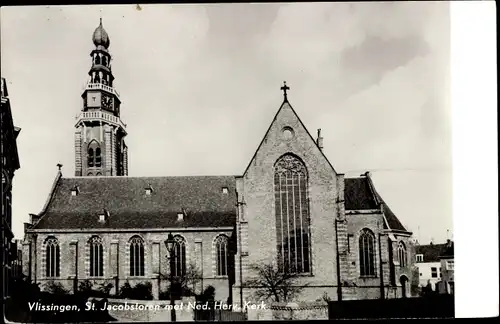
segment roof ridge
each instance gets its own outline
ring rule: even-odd
[[[58,170],[52,186],[51,189],[50,193],[42,209],[38,214],[39,218],[35,224],[33,224],[33,228],[37,226],[43,218],[43,217],[46,213],[49,207],[49,206],[53,199],[58,185],[59,185],[60,181],[62,178],[62,174],[61,170]]]

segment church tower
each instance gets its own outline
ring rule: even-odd
[[[126,126],[120,118],[120,96],[113,86],[114,80],[111,65],[111,56],[108,50],[110,39],[103,27],[101,18],[100,24],[93,33],[93,42],[95,47],[90,54],[92,62],[87,83],[82,94],[83,106],[75,127],[75,176],[124,176],[128,174],[128,164],[127,147],[124,140],[126,134]]]

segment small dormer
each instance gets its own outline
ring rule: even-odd
[[[177,220],[179,221],[183,221],[184,219],[184,212],[179,212],[177,215]]]
[[[153,189],[151,185],[149,183],[148,185],[145,189],[145,195],[147,196],[151,196],[153,192]]]
[[[99,223],[104,223],[109,219],[110,213],[105,209],[99,214],[98,218],[99,217],[98,219]]]
[[[222,193],[224,194],[228,194],[229,190],[228,191],[228,187],[222,187]]]
[[[74,186],[71,190],[71,196],[77,196],[79,194],[79,190],[78,186]]]

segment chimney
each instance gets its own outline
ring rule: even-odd
[[[451,247],[452,243],[450,239],[447,239],[447,247]]]
[[[317,134],[317,145],[321,151],[322,149],[323,151],[323,137],[321,137],[321,129],[318,129]]]

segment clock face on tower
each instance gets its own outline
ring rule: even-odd
[[[101,102],[102,108],[110,110],[114,109],[113,108],[113,98],[110,96],[103,94],[101,100]]]

